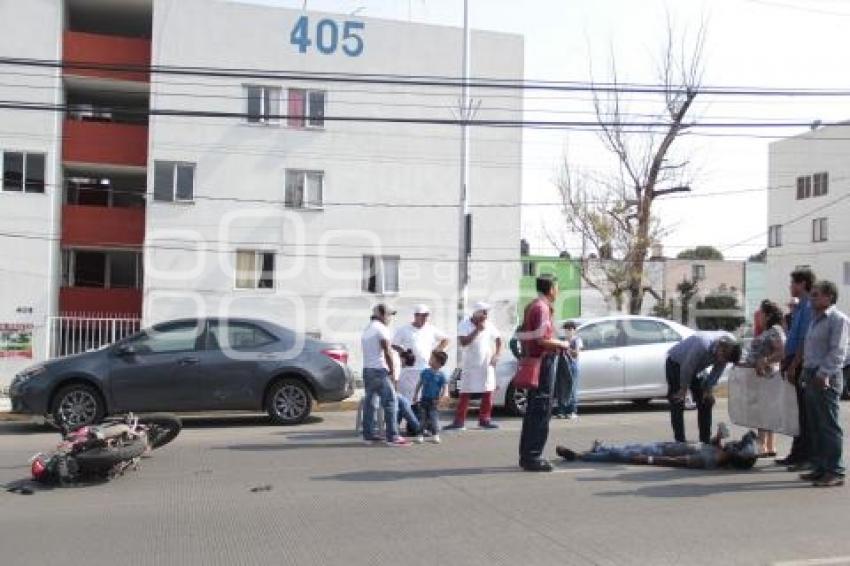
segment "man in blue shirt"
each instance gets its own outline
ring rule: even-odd
[[[806,468],[808,464],[808,436],[806,432],[806,414],[804,400],[804,390],[800,379],[803,357],[803,349],[807,332],[810,326],[813,314],[809,294],[815,281],[815,276],[811,270],[805,269],[799,269],[792,272],[790,276],[790,295],[799,300],[792,316],[790,326],[788,330],[785,351],[785,357],[782,366],[785,377],[790,382],[795,385],[797,396],[799,420],[799,434],[793,440],[791,451],[787,457],[777,460],[777,464],[789,466],[789,471],[798,471]]]
[[[689,388],[691,392],[693,400],[697,406],[700,442],[707,443],[711,440],[712,412],[714,402],[713,389],[728,364],[738,362],[741,357],[741,347],[729,332],[699,331],[670,348],[666,362],[666,373],[671,414],[671,423],[676,442],[686,442],[684,419],[685,399]],[[713,368],[706,378],[700,374],[709,367]]]
[[[804,345],[802,381],[804,385],[809,457],[813,471],[801,475],[801,480],[812,481],[815,487],[836,487],[844,484],[844,469],[842,458],[843,432],[839,416],[839,398],[843,382],[841,372],[847,351],[848,333],[848,318],[834,307],[838,297],[837,285],[829,281],[819,281],[813,286],[810,296],[813,313],[813,318],[806,337]]]

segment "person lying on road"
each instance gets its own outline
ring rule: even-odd
[[[596,441],[590,451],[578,453],[564,446],[556,446],[556,453],[567,461],[605,462],[699,469],[730,468],[744,470],[752,468],[756,461],[757,452],[756,433],[751,431],[744,435],[740,441],[729,441],[722,445],[722,439],[728,436],[728,431],[722,423],[718,428],[718,432],[708,444],[673,442],[661,442],[620,446],[607,445]]]

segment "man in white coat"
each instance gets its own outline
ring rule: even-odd
[[[393,339],[393,347],[400,352],[410,352],[414,358],[413,364],[407,367],[403,367],[400,372],[398,390],[403,395],[412,403],[417,402],[413,397],[422,370],[428,368],[431,355],[434,350],[445,351],[449,343],[448,336],[429,321],[431,312],[427,305],[419,304],[414,307],[413,321],[397,330]]]
[[[486,429],[495,429],[499,427],[491,421],[492,403],[492,394],[496,387],[495,369],[502,347],[502,341],[498,331],[492,322],[488,320],[490,305],[480,301],[474,306],[472,315],[461,322],[458,328],[459,345],[463,348],[460,384],[460,397],[453,423],[444,430],[465,430],[466,415],[472,394],[481,394],[481,404],[479,412],[479,427]]]

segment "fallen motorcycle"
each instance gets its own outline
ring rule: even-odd
[[[107,480],[123,474],[127,469],[138,467],[139,459],[153,450],[171,442],[180,432],[182,424],[179,418],[170,414],[155,414],[144,416],[136,416],[131,413],[123,416],[109,418],[99,425],[90,425],[71,430],[62,430],[62,441],[51,454],[38,453],[30,459],[32,478],[43,484],[63,485],[89,480]]]

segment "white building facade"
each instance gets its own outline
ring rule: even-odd
[[[14,16],[0,13],[0,48],[3,56],[64,62],[62,67],[7,67],[29,75],[30,91],[0,85],[0,99],[43,102],[65,111],[0,109],[5,183],[0,198],[3,267],[0,273],[0,332],[7,323],[7,343],[18,343],[30,327],[32,355],[0,358],[0,380],[9,379],[20,365],[57,353],[57,334],[45,331],[53,317],[140,319],[146,325],[185,316],[257,316],[350,347],[354,369],[359,366],[359,336],[373,304],[385,300],[399,307],[399,323],[406,322],[415,303],[432,305],[434,322],[453,333],[457,300],[460,168],[460,127],[450,122],[458,117],[460,87],[442,80],[412,78],[461,76],[462,29],[290,10],[218,0],[37,0],[16,5]],[[496,323],[506,331],[514,326],[519,274],[522,132],[518,127],[472,127],[470,183],[472,226],[469,299],[492,302]],[[523,77],[523,39],[517,35],[474,31],[471,44],[471,75],[517,81]],[[523,96],[513,88],[472,87],[472,98],[481,101],[475,119],[521,120]]]
[[[789,274],[798,267],[810,267],[818,279],[831,280],[839,286],[839,308],[847,313],[850,308],[850,227],[845,220],[850,209],[850,124],[822,128],[770,144],[769,157],[767,288],[769,297],[784,306],[789,300]]]

